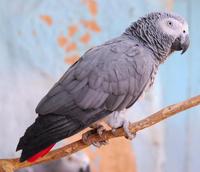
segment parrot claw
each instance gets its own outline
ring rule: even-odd
[[[116,132],[116,128],[112,128],[112,130],[111,131],[114,136],[117,136]]]
[[[87,133],[82,134],[82,140],[85,144],[90,145],[89,141],[88,140],[89,136],[93,134],[94,134],[94,130],[90,130],[90,131],[85,132]]]
[[[108,140],[103,141],[97,142],[92,143],[92,145],[98,148],[99,148],[104,145],[107,145],[109,143]]]
[[[90,143],[88,139],[89,139],[90,136],[97,133],[100,137],[101,137],[104,132],[105,131],[106,131],[105,127],[103,125],[99,125],[98,128],[97,128],[93,130],[91,130],[83,134],[82,137],[83,142],[88,145],[92,144],[94,146],[99,148],[103,145],[107,145],[109,143],[108,140],[105,140],[97,142]]]
[[[125,138],[131,140],[135,138],[136,137],[136,133],[132,133],[129,128],[130,122],[126,120],[123,122],[123,127],[125,134]]]
[[[100,126],[96,129],[99,136],[101,137],[102,135],[106,130],[104,126],[102,125],[98,125]]]

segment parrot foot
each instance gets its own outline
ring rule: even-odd
[[[136,133],[132,133],[129,128],[130,122],[126,120],[123,122],[123,126],[122,126],[124,130],[125,134],[125,138],[131,140],[135,138],[136,137]]]
[[[134,137],[135,139],[136,133],[132,133],[129,128],[130,122],[124,117],[126,112],[126,109],[121,111],[116,111],[111,114],[107,119],[107,121],[106,121],[108,125],[112,128],[112,134],[115,136],[117,136],[116,131],[116,129],[122,127],[124,130],[125,134],[125,138],[130,139],[128,140],[132,140]]]
[[[136,137],[136,133],[132,133],[129,128],[130,122],[126,120],[122,123],[124,124],[120,127],[123,127],[125,134],[125,138],[131,140],[135,138]],[[113,135],[116,136],[117,136],[116,131],[117,128],[112,128],[112,130],[111,130]]]
[[[82,135],[82,139],[85,144],[90,145],[90,144],[89,140],[88,140],[90,136],[96,134],[96,133],[101,137],[104,132],[105,131],[106,131],[105,127],[102,125],[98,125],[98,128],[97,128],[93,130],[91,130],[87,132]],[[102,140],[104,141],[94,142],[93,141],[92,145],[99,148],[103,145],[107,145],[109,143],[108,140]]]

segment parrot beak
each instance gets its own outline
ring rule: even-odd
[[[181,44],[182,50],[181,54],[184,54],[188,48],[190,44],[190,42],[189,35],[186,35],[184,42]]]
[[[189,35],[187,35],[181,36],[183,35],[179,36],[178,39],[177,37],[173,43],[171,48],[173,49],[171,50],[177,51],[181,51],[182,50],[181,54],[184,54],[188,48],[190,44],[190,42]]]

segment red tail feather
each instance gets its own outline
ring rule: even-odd
[[[28,159],[26,160],[29,162],[33,162],[37,160],[37,159],[42,157],[48,153],[52,148],[55,144],[53,144],[51,145],[39,152]]]

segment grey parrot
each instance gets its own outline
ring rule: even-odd
[[[63,139],[71,136],[90,126],[95,127],[97,133],[101,135],[103,131],[102,126],[98,124],[98,121],[105,120],[112,129],[123,127],[126,134],[127,138],[132,139],[133,135],[128,128],[129,123],[122,115],[126,109],[130,108],[153,83],[159,66],[175,51],[182,51],[183,54],[189,47],[189,41],[188,24],[181,16],[167,12],[152,12],[134,22],[127,28],[123,34],[100,45],[90,49],[74,64],[67,70],[61,78],[50,90],[45,97],[41,100],[36,109],[38,116],[33,124],[28,128],[23,136],[18,143],[17,150],[22,150],[20,161],[22,162],[26,160],[33,161],[43,156],[53,147],[55,143]],[[87,143],[87,137],[83,136],[83,140]]]

